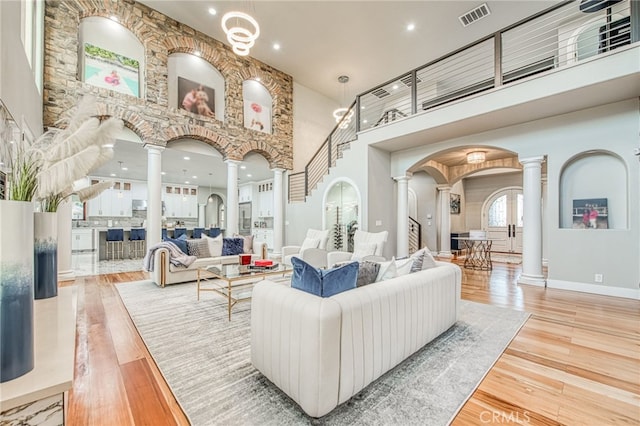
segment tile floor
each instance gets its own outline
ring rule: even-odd
[[[143,258],[132,259],[110,260],[98,260],[97,252],[83,253],[72,253],[72,268],[76,274],[76,276],[81,276],[105,274],[120,272],[138,271],[142,271],[143,262]]]

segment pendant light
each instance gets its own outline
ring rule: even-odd
[[[346,129],[349,125],[354,114],[354,111],[346,107],[342,107],[333,111],[333,115],[337,123],[339,123],[339,129]],[[346,85],[349,81],[349,77],[345,75],[338,76],[338,82],[342,84],[343,86],[342,105],[345,105],[346,91]]]
[[[256,40],[260,34],[260,29],[258,23],[253,17],[246,13],[237,11],[232,11],[225,14],[222,18],[221,22],[222,28],[226,35],[228,41],[231,45],[233,52],[240,56],[248,56],[250,48],[254,46]],[[234,25],[230,27],[227,25],[231,19]]]

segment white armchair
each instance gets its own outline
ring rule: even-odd
[[[322,230],[308,229],[306,236],[303,242],[300,246],[286,246],[282,247],[282,260],[283,264],[291,266],[291,258],[295,256],[316,267],[326,267],[327,257],[326,247],[329,239],[329,230]]]
[[[384,246],[388,237],[388,231],[384,231],[376,233],[372,233],[360,230],[356,230],[354,237],[354,253],[339,251],[331,252],[327,254],[327,264],[329,267],[337,263],[350,260],[363,259],[370,256],[381,258],[383,255]]]

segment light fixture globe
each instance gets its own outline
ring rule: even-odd
[[[475,151],[467,153],[466,157],[468,165],[469,164],[479,164],[485,162],[486,158],[486,153],[483,151]]]
[[[254,46],[256,40],[260,34],[260,29],[256,19],[245,13],[236,11],[232,11],[225,14],[222,18],[221,22],[222,28],[227,36],[227,40],[231,44],[233,52],[240,56],[247,56],[249,53],[249,49]],[[239,26],[228,27],[227,22],[231,19],[242,20],[247,22],[254,32],[249,29]]]

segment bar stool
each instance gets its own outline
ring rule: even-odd
[[[176,239],[180,237],[181,235],[186,234],[186,228],[174,228],[174,233],[173,238]]]
[[[143,257],[145,253],[146,228],[131,228],[129,236],[129,252],[131,258],[138,257]]]
[[[205,229],[203,228],[194,228],[192,238],[197,239],[201,238],[201,235],[204,233]]]
[[[165,241],[167,237],[167,230],[166,228],[162,228],[161,235],[162,242],[163,241]]]
[[[217,228],[210,228],[209,231],[209,237],[215,238],[216,237],[221,234],[221,229],[216,227]]]
[[[116,254],[120,260],[123,256],[124,248],[124,230],[121,228],[111,228],[107,229],[106,242],[107,247],[106,254],[107,259],[114,259]]]

